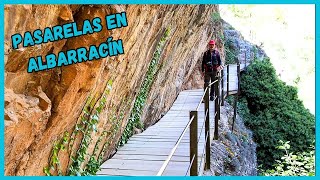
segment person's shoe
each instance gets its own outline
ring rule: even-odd
[[[212,96],[210,96],[210,101],[213,101],[214,99],[214,97]]]

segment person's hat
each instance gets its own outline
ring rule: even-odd
[[[209,45],[215,45],[215,41],[214,40],[210,40],[209,43]]]

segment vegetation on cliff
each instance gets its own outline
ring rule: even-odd
[[[65,132],[62,138],[54,143],[49,160],[49,166],[43,168],[43,172],[48,176],[55,175],[69,175],[73,176],[90,175],[95,175],[103,162],[103,158],[107,149],[111,144],[115,144],[115,139],[116,135],[120,129],[124,116],[125,111],[130,103],[130,100],[124,99],[119,110],[120,115],[117,115],[115,109],[111,109],[108,120],[112,126],[107,130],[99,131],[97,125],[100,120],[100,113],[105,109],[106,99],[112,88],[112,80],[109,80],[107,84],[104,92],[100,97],[96,96],[88,97],[80,117],[71,134]],[[67,153],[69,158],[66,171],[63,170],[59,158],[63,153]],[[89,146],[94,145],[93,152],[89,152]],[[93,135],[98,136],[97,141],[95,141]]]
[[[148,70],[146,74],[138,95],[136,99],[127,124],[126,128],[125,128],[118,145],[121,146],[127,143],[128,139],[134,134],[134,130],[135,128],[139,129],[143,129],[143,125],[140,120],[141,114],[149,93],[155,76],[159,68],[159,63],[161,55],[162,50],[168,37],[171,29],[167,28],[160,40],[157,46],[152,59],[149,65]]]
[[[277,147],[280,140],[285,142],[290,140],[291,150],[294,153],[303,152],[311,146],[313,145],[315,137],[315,118],[304,106],[301,100],[299,100],[297,93],[297,88],[287,85],[277,77],[275,70],[269,60],[266,59],[262,61],[255,61],[248,67],[246,72],[241,77],[241,91],[242,95],[239,108],[240,114],[244,117],[246,126],[252,130],[253,130],[255,142],[258,144],[257,149],[257,154],[258,162],[262,169],[266,169],[271,168],[276,161],[285,155],[285,152],[279,150]]]
[[[308,151],[300,153],[295,154],[295,153],[290,152],[290,146],[289,141],[286,142],[280,141],[280,145],[276,148],[285,151],[285,155],[278,160],[275,161],[277,162],[273,165],[274,167],[265,171],[262,171],[262,175],[269,176],[315,176],[315,147],[311,146]]]

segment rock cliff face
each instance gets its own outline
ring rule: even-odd
[[[203,76],[202,77],[201,66],[203,56],[201,56],[198,61],[196,65],[188,79],[183,85],[182,88],[183,90],[190,89],[202,89],[204,85]],[[222,64],[225,64],[225,43],[221,37],[224,33],[223,23],[224,21],[223,20],[219,18],[218,20],[212,20],[214,32],[213,36],[210,38],[213,39],[216,41],[216,48],[219,52],[222,60]],[[217,11],[213,13],[215,14],[219,14],[219,12]]]
[[[70,158],[86,143],[84,160],[77,162],[80,169],[85,169],[91,155],[96,158],[102,153],[103,159],[107,158],[114,149],[122,133],[128,122],[129,115],[157,46],[166,29],[170,29],[169,35],[165,43],[159,58],[159,66],[143,109],[141,119],[146,127],[158,120],[170,107],[181,90],[183,84],[194,84],[199,78],[191,78],[197,63],[207,45],[209,38],[216,37],[222,28],[214,25],[211,20],[211,14],[218,11],[218,7],[214,5],[98,5],[6,5],[5,10],[5,175],[44,175],[43,168],[52,164],[64,174],[68,172],[68,167],[71,163]],[[128,20],[128,27],[93,34],[16,50],[11,49],[11,35],[75,21],[80,25],[83,20],[98,17],[102,19],[108,14],[126,11]],[[84,47],[88,48],[91,45],[97,45],[106,40],[109,36],[123,40],[125,54],[109,58],[87,62],[35,73],[27,73],[27,66],[29,57]],[[60,139],[69,134],[71,143],[66,144]],[[85,124],[87,129],[81,129]]]
[[[226,105],[221,107],[221,120],[219,126],[219,141],[214,140],[211,145],[211,160],[212,164],[210,169],[212,173],[211,175],[218,176],[257,176],[257,168],[256,145],[252,137],[252,132],[245,127],[242,118],[237,114],[236,119],[234,123],[234,130],[232,133],[233,113],[233,107],[226,103],[224,104]]]
[[[255,59],[259,60],[263,60],[264,58],[268,58],[268,57],[262,48],[262,43],[260,46],[253,44],[249,41],[245,40],[241,33],[235,29],[228,23],[224,21],[223,22],[223,28],[225,43],[226,58],[229,59],[230,64],[235,58],[235,60],[239,60],[241,64],[248,64]],[[235,63],[237,62],[232,62]]]

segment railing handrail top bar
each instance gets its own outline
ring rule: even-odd
[[[169,163],[169,162],[171,159],[177,148],[186,132],[188,128],[191,124],[195,117],[196,116],[192,116],[192,117],[189,121],[187,125],[185,127],[183,131],[177,141],[175,145],[172,149],[169,155],[161,167],[157,174],[157,176],[161,176],[165,170]]]
[[[217,83],[218,81],[218,79],[216,79],[216,80],[207,85],[207,87],[206,87],[202,96],[199,103],[198,104],[197,108],[196,109],[197,112],[199,108],[202,103],[204,97],[206,92],[208,89],[208,87],[212,85],[213,84]],[[222,69],[217,72],[221,73]]]
[[[216,80],[212,82],[209,84],[207,85],[210,86],[215,83],[219,81],[218,80],[217,78]]]

